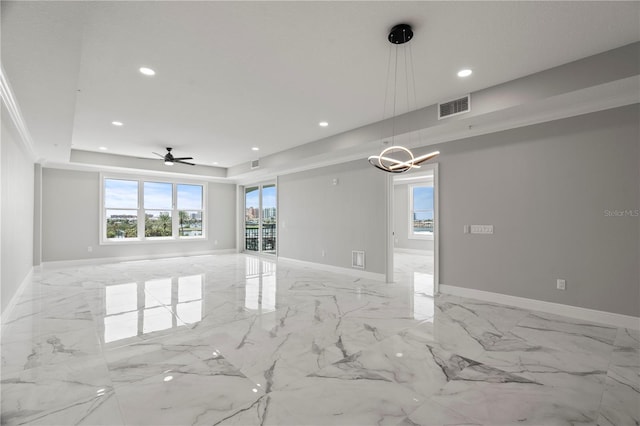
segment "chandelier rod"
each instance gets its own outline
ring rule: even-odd
[[[396,118],[396,114],[397,92],[398,92],[397,87],[397,79],[398,57],[398,49],[397,46],[395,50],[394,79],[394,90],[393,97],[392,120],[392,131],[391,146],[395,145]]]
[[[368,158],[369,163],[375,167],[386,172],[393,173],[402,173],[415,168],[420,168],[420,164],[433,158],[439,155],[437,151],[417,157],[408,149],[402,146],[395,146],[396,121],[398,102],[398,50],[396,45],[394,71],[394,87],[391,123],[392,127],[391,145],[386,148],[377,156],[373,155]],[[413,56],[411,46],[409,49],[409,54],[407,54],[406,46],[403,46],[404,62],[405,69],[407,113],[411,110],[411,92],[413,92],[413,100],[415,108],[417,108],[417,100],[415,78],[415,70],[413,70]],[[393,44],[405,44],[412,39],[413,33],[410,25],[406,24],[399,24],[393,27],[389,35],[388,40]],[[390,80],[389,75],[391,71],[391,51],[389,57],[385,95],[385,104],[383,108],[383,117],[386,110],[386,106],[390,84]],[[397,152],[404,153],[408,158],[405,160],[400,160],[386,155],[391,152]],[[413,85],[410,89],[410,79]],[[411,73],[408,71],[411,66]]]
[[[385,95],[384,99],[382,119],[384,120],[387,116],[387,108],[388,96],[390,85],[390,81],[389,81],[391,73],[392,57],[392,51],[394,45],[390,44],[388,54],[388,62],[386,78],[385,83]],[[383,136],[385,131],[382,131]]]

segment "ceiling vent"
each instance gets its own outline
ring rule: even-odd
[[[259,168],[259,159],[256,159],[251,161],[251,170]]]
[[[441,103],[438,104],[438,119],[441,119],[469,112],[470,110],[470,95],[463,96],[465,97]]]

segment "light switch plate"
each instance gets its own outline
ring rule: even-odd
[[[472,225],[471,224],[470,229],[471,234],[493,234],[493,225]]]

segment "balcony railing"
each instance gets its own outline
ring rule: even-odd
[[[262,225],[262,252],[272,252],[276,250],[276,224],[274,223]],[[259,251],[259,229],[257,225],[254,226],[246,225],[245,230],[245,249],[248,251]]]
[[[429,219],[425,220],[414,220],[413,223],[413,233],[422,233],[426,232],[433,233],[434,229],[434,223],[432,219]]]

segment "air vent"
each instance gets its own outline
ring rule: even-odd
[[[438,119],[446,118],[452,116],[465,113],[470,111],[470,95],[465,95],[467,96],[461,98],[441,103],[438,104]]]
[[[254,169],[259,168],[259,159],[255,159],[257,160],[252,160],[251,163],[251,169]]]
[[[364,269],[365,265],[365,252],[363,251],[352,251],[352,267],[355,268]]]

